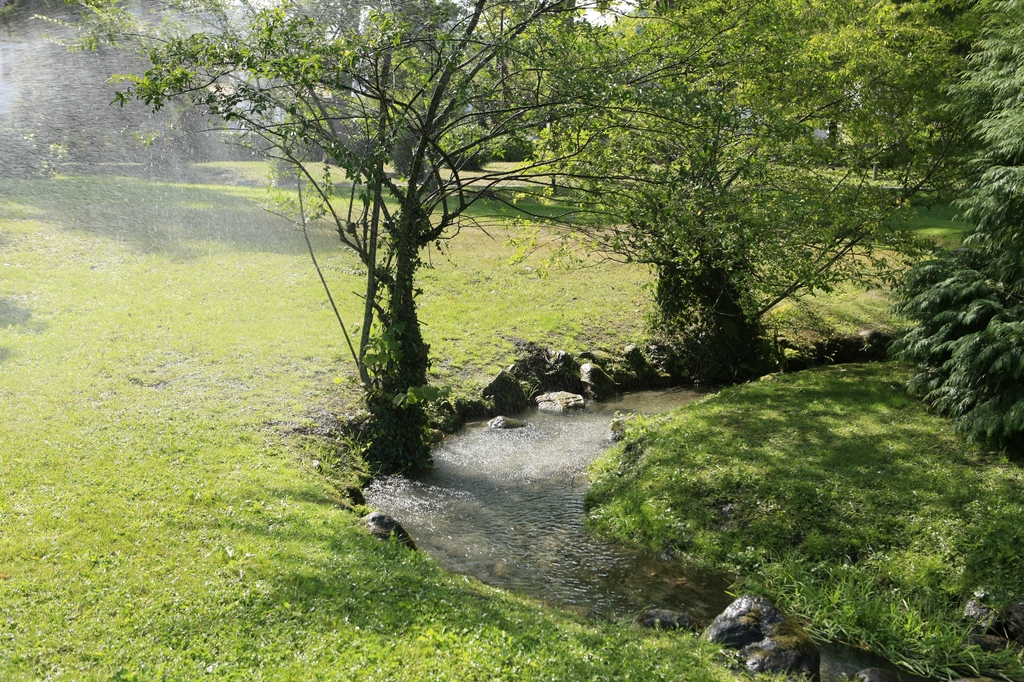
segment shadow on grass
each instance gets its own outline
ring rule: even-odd
[[[782,377],[729,390],[696,408],[683,408],[633,450],[637,469],[606,477],[592,490],[590,505],[612,504],[635,521],[649,542],[660,535],[685,550],[697,550],[713,561],[726,561],[752,547],[779,555],[795,548],[809,560],[856,560],[866,553],[919,551],[928,554],[952,554],[965,563],[965,582],[1009,577],[1014,562],[1024,554],[1024,510],[1019,501],[1024,498],[1020,468],[971,447],[954,435],[948,423],[927,414],[922,403],[904,394],[900,369],[879,365],[830,369]],[[676,522],[661,521],[643,506],[662,499]]]
[[[15,303],[13,299],[7,298],[0,298],[0,328],[4,328],[10,326],[19,326],[25,324],[32,316],[30,310]]]
[[[262,209],[257,203],[265,198],[262,190],[225,186],[193,185],[143,178],[98,175],[62,177],[44,180],[3,180],[0,188],[9,199],[23,208],[30,207],[37,219],[48,221],[70,231],[82,231],[124,244],[143,253],[158,253],[177,259],[190,259],[209,253],[209,243],[220,243],[237,250],[289,254],[304,254],[305,246],[301,236],[289,222]],[[337,248],[337,239],[325,231],[315,230],[312,235],[318,248]]]
[[[0,189],[16,212],[7,217],[19,218],[27,211],[36,219],[51,222],[71,231],[82,231],[121,243],[144,253],[157,253],[181,260],[187,260],[209,253],[208,243],[219,243],[239,251],[303,254],[306,248],[301,235],[289,221],[264,210],[260,204],[267,199],[263,189],[236,186],[189,184],[151,178],[110,175],[81,175],[39,180],[1,180]],[[487,201],[473,207],[470,214],[479,219],[502,219],[516,216],[518,211],[497,202]],[[340,248],[337,238],[326,224],[311,230],[310,235],[318,252]],[[556,207],[530,203],[527,210],[554,215],[563,210]],[[0,205],[0,219],[6,216]]]

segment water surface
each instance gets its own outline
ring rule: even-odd
[[[587,484],[587,467],[609,444],[609,425],[616,411],[654,413],[682,405],[702,397],[697,391],[675,389],[629,394],[609,403],[589,403],[586,410],[565,414],[544,413],[534,409],[517,416],[528,424],[516,430],[491,430],[483,423],[472,424],[434,448],[435,469],[417,478],[397,476],[376,480],[365,492],[369,504],[397,518],[421,548],[450,570],[476,577],[485,583],[537,597],[551,604],[619,618],[652,606],[689,611],[692,615],[710,620],[732,600],[725,593],[729,577],[688,569],[679,562],[601,541],[584,530],[583,498]]]

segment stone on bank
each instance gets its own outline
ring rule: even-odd
[[[620,392],[618,385],[598,364],[587,362],[580,365],[580,379],[585,396],[592,400],[603,400],[616,395]]]
[[[798,623],[786,616],[763,597],[752,595],[744,595],[736,600],[712,622],[703,635],[707,640],[738,650],[750,672],[798,673],[815,682],[820,682],[820,654],[814,642]]]
[[[507,370],[502,370],[482,391],[482,397],[493,401],[494,409],[500,414],[516,413],[522,411],[530,404],[519,382]]]
[[[582,395],[571,393],[564,391],[556,391],[558,392],[546,393],[541,395],[536,398],[538,409],[543,411],[560,412],[583,409],[585,406],[585,401]]]
[[[397,520],[381,512],[374,512],[364,517],[363,521],[369,533],[380,540],[387,541],[393,538],[398,542],[413,550],[417,549],[414,541],[408,533]]]
[[[650,609],[641,613],[637,618],[637,624],[643,627],[668,630],[681,629],[687,630],[695,629],[695,622],[687,613],[674,611],[663,609]]]

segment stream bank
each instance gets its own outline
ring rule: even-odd
[[[625,393],[678,387],[699,388],[685,372],[684,351],[669,344],[652,343],[642,347],[630,343],[617,353],[604,350],[588,350],[574,355],[566,351],[547,348],[532,342],[511,338],[516,350],[517,360],[500,372],[474,397],[460,396],[433,406],[430,412],[431,421],[438,433],[453,433],[464,423],[517,413],[532,407],[537,396],[547,392],[564,391],[580,394],[590,401],[607,401]],[[796,371],[824,365],[883,361],[892,335],[875,330],[865,330],[856,335],[822,339],[812,342],[794,342],[782,337],[773,339],[778,371]]]
[[[552,606],[566,608],[600,619],[632,620],[651,607],[685,612],[698,624],[708,624],[734,600],[726,591],[735,577],[722,571],[700,570],[665,551],[633,549],[595,537],[584,528],[584,496],[588,487],[588,466],[610,443],[609,425],[617,413],[653,414],[700,399],[703,394],[692,390],[670,389],[627,394],[605,403],[588,403],[585,409],[563,414],[548,413],[533,408],[515,416],[525,424],[520,428],[488,428],[484,422],[469,423],[464,430],[434,448],[434,469],[415,476],[380,477],[364,490],[368,504],[399,520],[418,546],[450,571],[470,575],[488,584],[532,596]],[[899,678],[895,668],[879,658],[838,645],[821,646],[822,680],[838,680],[866,668],[885,669]],[[903,681],[919,679],[903,674]]]
[[[744,576],[737,589],[770,596],[782,610],[799,618],[816,637],[858,643],[927,676],[950,678],[985,675],[1024,680],[1021,650],[1004,637],[999,648],[988,637],[999,636],[964,614],[971,599],[1002,613],[1024,597],[1024,580],[1017,557],[1024,556],[1024,470],[1019,464],[966,442],[945,419],[929,414],[925,406],[902,389],[909,370],[897,365],[879,363],[825,367],[730,387],[690,408],[632,423],[622,443],[591,467],[595,482],[587,494],[588,520],[599,534],[659,551],[667,548],[702,565],[719,567]]]

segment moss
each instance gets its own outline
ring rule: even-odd
[[[772,630],[771,637],[778,645],[783,650],[807,653],[811,653],[817,650],[813,640],[805,630],[794,619],[786,619],[776,624]]]

